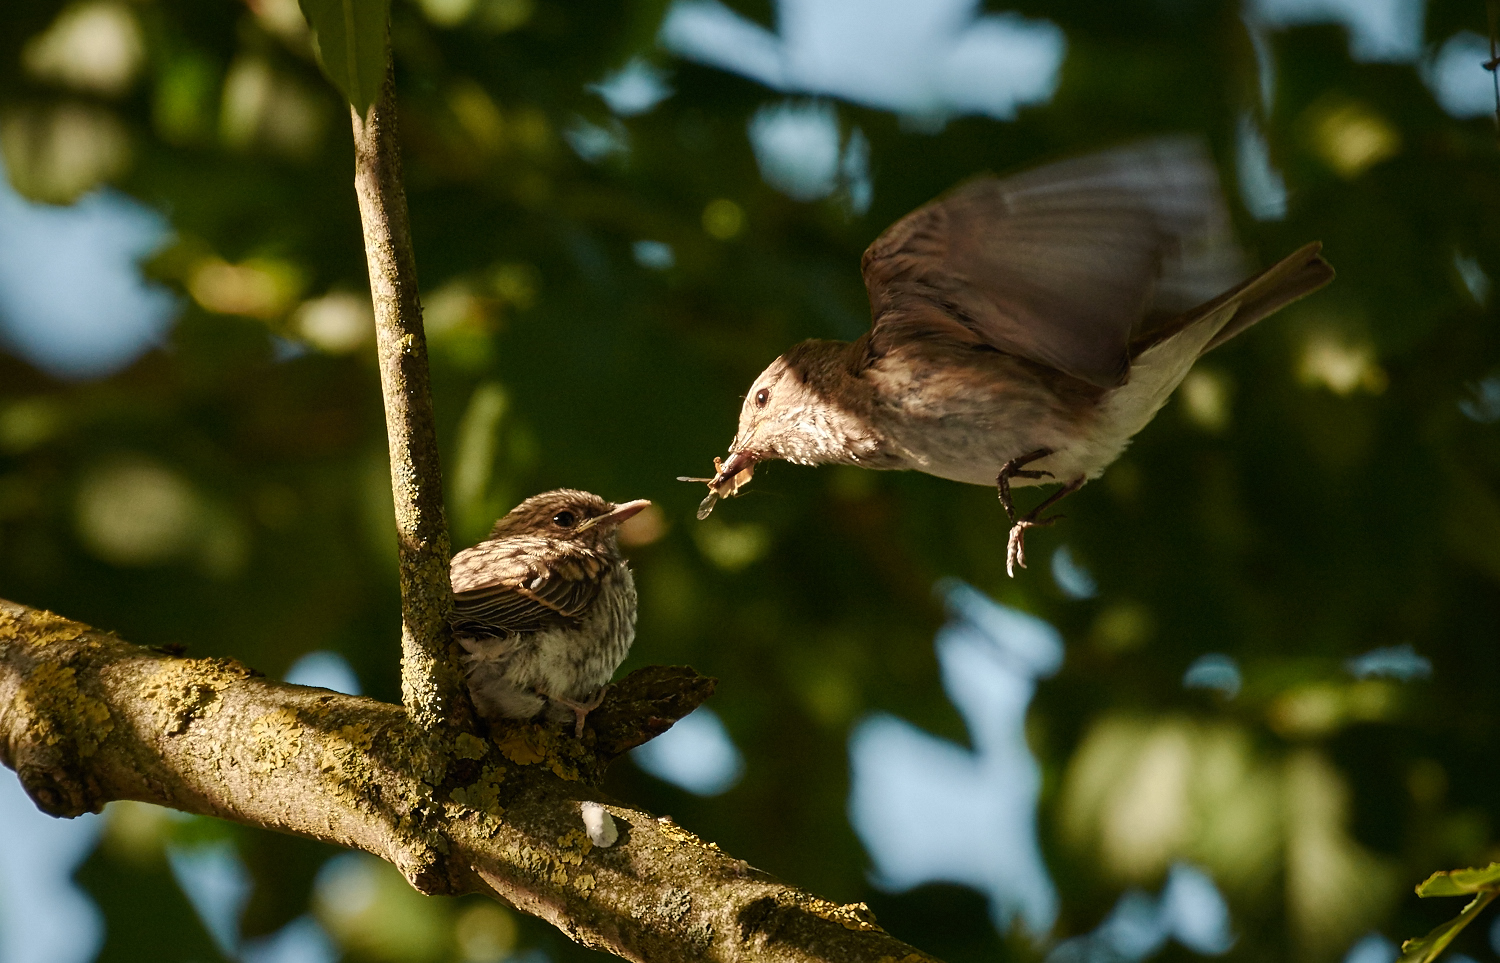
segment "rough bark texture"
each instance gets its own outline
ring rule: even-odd
[[[658,733],[706,698],[713,684],[688,670],[656,667],[627,676],[590,721],[583,740],[520,723],[494,731],[489,739],[459,733],[439,754],[401,706],[274,682],[231,660],[184,658],[134,645],[47,612],[0,600],[0,761],[15,769],[37,806],[58,817],[98,810],[113,798],[139,800],[362,849],[393,863],[423,893],[488,893],[553,923],[581,943],[633,960],[917,963],[932,960],[883,932],[863,904],[838,905],[786,886],[665,819],[603,799],[594,788],[609,756]],[[620,834],[607,849],[591,844],[579,808],[587,800],[605,803]]]
[[[402,670],[403,701],[416,725],[431,732],[447,725],[462,730],[473,728],[473,716],[446,619],[452,602],[449,575],[450,543],[445,517],[425,339],[415,263],[397,145],[393,78],[389,72],[380,97],[364,117],[351,107],[356,159],[355,187],[359,203],[376,322],[377,346],[386,417],[397,529],[403,613]]]

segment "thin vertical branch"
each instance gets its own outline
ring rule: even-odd
[[[429,731],[449,721],[466,726],[470,712],[446,620],[452,601],[449,574],[450,543],[446,525],[425,338],[415,264],[397,142],[393,70],[390,66],[379,98],[364,117],[352,108],[355,153],[355,185],[361,216],[375,316],[378,353],[386,417],[398,540],[403,619],[402,691],[404,705],[416,724]]]

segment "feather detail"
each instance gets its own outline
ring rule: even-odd
[[[1119,386],[1128,376],[1131,342],[1153,319],[1175,315],[1219,293],[1243,275],[1213,166],[1199,141],[1181,138],[1158,140],[1045,166],[1009,177],[976,179],[903,218],[872,243],[861,262],[873,316],[867,355],[872,360],[894,345],[917,340],[933,340],[1012,353],[1101,387]]]
[[[627,655],[635,633],[636,595],[632,577],[617,547],[617,524],[646,503],[615,505],[585,491],[559,490],[530,498],[497,522],[489,539],[452,557],[450,571],[453,599],[451,623],[456,641],[462,646],[470,693],[480,714],[487,719],[530,718],[545,709],[550,699],[578,715],[578,726],[587,710],[574,708],[597,694]]]

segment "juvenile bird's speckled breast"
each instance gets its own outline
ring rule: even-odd
[[[469,654],[465,658],[471,695],[481,715],[487,718],[530,718],[546,704],[538,692],[557,698],[582,702],[607,683],[627,656],[634,639],[637,595],[631,573],[623,560],[615,559],[602,579],[599,594],[576,625],[559,625],[532,632],[517,633],[504,638],[460,639]]]

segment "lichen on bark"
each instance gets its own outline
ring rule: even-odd
[[[401,706],[276,682],[228,660],[190,659],[138,646],[45,613],[0,600],[0,760],[21,771],[26,789],[43,809],[61,816],[99,809],[111,799],[140,800],[365,850],[392,862],[421,892],[483,892],[547,919],[577,941],[632,959],[663,963],[698,959],[795,961],[928,960],[879,929],[865,907],[833,903],[786,886],[671,821],[602,798],[597,786],[615,749],[659,731],[705,699],[713,684],[681,668],[650,667],[619,681],[581,740],[519,722],[490,738],[452,738],[434,769],[430,734],[414,725]],[[620,832],[607,849],[592,844],[581,814],[582,803],[604,801]]]
[[[355,153],[355,189],[359,204],[376,325],[376,341],[386,419],[395,515],[403,619],[402,674],[403,701],[417,726],[427,731],[474,728],[474,719],[446,618],[452,602],[448,568],[451,551],[445,515],[426,346],[415,261],[397,143],[394,75],[391,67],[377,101],[364,114],[351,107]]]

